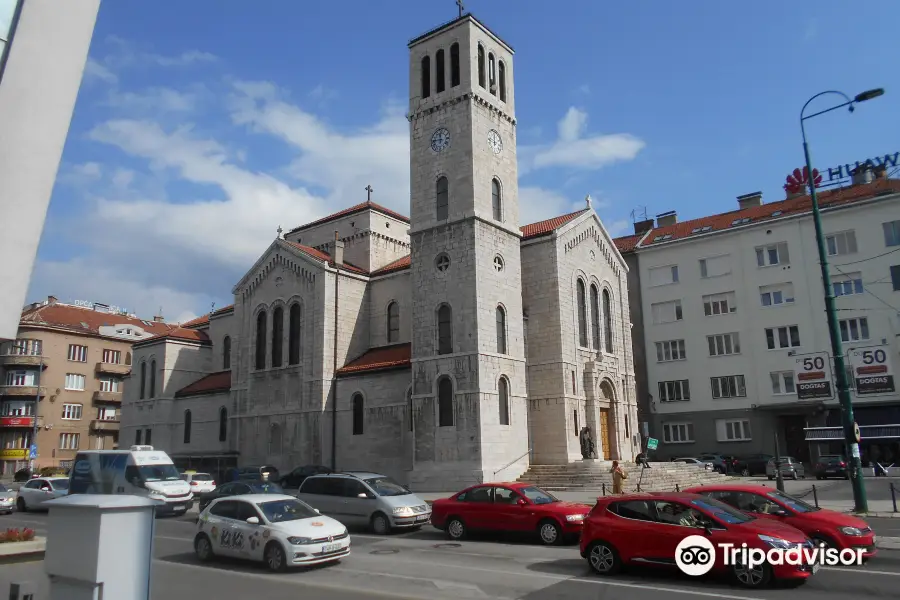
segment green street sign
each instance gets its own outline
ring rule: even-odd
[[[658,447],[658,440],[654,438],[649,438],[647,442],[647,450],[656,450]]]

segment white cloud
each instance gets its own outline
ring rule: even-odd
[[[601,221],[609,234],[613,237],[619,237],[633,233],[632,222],[626,219],[621,219],[606,221],[603,219],[601,214]]]
[[[587,124],[588,114],[574,107],[570,107],[565,116],[558,122],[558,137],[560,142],[572,142],[577,140],[584,131]]]
[[[210,63],[219,60],[216,56],[210,53],[193,50],[188,51],[176,56],[167,56],[151,53],[147,53],[142,55],[145,59],[164,67],[175,66],[188,66],[200,63]]]
[[[128,111],[181,112],[189,112],[195,109],[200,95],[195,92],[185,92],[163,87],[154,87],[140,93],[132,92],[125,92],[111,89],[105,104],[110,107]]]
[[[89,79],[98,79],[107,83],[113,83],[117,82],[117,76],[105,65],[92,58],[88,58],[85,68],[84,76]]]

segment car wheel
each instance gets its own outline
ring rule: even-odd
[[[376,513],[371,520],[371,528],[374,533],[378,535],[385,535],[389,533],[391,529],[390,520],[382,513]]]
[[[461,540],[465,538],[467,534],[466,528],[462,520],[457,517],[453,517],[448,522],[447,529],[447,533],[450,538],[454,540]]]
[[[749,477],[751,474],[749,469],[745,467],[741,471],[741,475],[745,477]]]
[[[560,543],[563,537],[561,528],[558,523],[550,520],[546,520],[538,523],[538,534],[541,542],[545,545],[555,545]]]
[[[194,543],[194,547],[197,558],[202,562],[208,562],[214,558],[214,554],[211,542],[206,534],[201,533],[196,536]]]
[[[621,561],[615,548],[606,542],[594,542],[588,549],[586,558],[592,570],[601,575],[613,575],[620,571],[622,566]]]
[[[768,476],[768,480],[770,480],[770,481],[775,479],[775,477],[773,476]]]
[[[792,474],[792,480],[796,480],[795,481],[799,479],[799,475],[798,475],[797,471],[793,471]]]
[[[825,548],[835,548],[837,547],[833,540],[827,536],[820,534],[815,534],[809,537],[814,546],[820,547],[824,544]]]
[[[27,512],[28,510],[27,506],[23,498],[21,497],[20,496],[17,500],[16,507],[17,505],[17,511],[22,512]]]
[[[733,575],[738,584],[746,588],[757,589],[767,586],[771,580],[772,576],[771,566],[764,562],[754,566],[752,569],[742,563],[738,562],[733,567]]]
[[[273,572],[284,572],[287,568],[287,563],[285,553],[280,544],[276,542],[269,542],[265,549],[264,554],[266,564],[269,570]]]

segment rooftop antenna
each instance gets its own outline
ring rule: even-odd
[[[214,300],[212,303],[211,301],[211,306],[210,313],[214,312],[215,304]]]
[[[634,224],[639,220],[644,221],[648,220],[648,215],[646,206],[638,206],[629,213]]]

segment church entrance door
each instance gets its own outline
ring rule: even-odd
[[[609,460],[611,453],[609,430],[609,408],[601,408],[599,411],[599,429],[598,436],[601,447],[602,455],[602,459]]]

